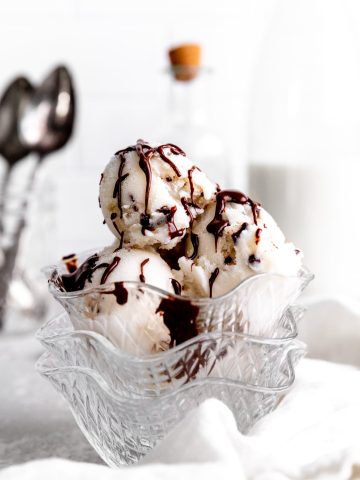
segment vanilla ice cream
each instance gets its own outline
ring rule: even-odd
[[[84,295],[83,316],[76,316],[72,318],[76,329],[92,330],[104,335],[115,345],[128,353],[137,354],[155,353],[169,348],[170,334],[163,321],[163,312],[157,312],[160,301],[158,297],[150,294],[142,289],[127,289],[123,282],[137,282],[144,283],[154,286],[170,293],[177,293],[177,283],[173,278],[171,270],[161,258],[159,254],[151,250],[129,249],[125,248],[118,250],[114,245],[88,258],[75,272],[63,275],[62,280],[64,286],[67,291],[76,291],[104,285],[114,284],[113,294],[109,292],[92,296]]]
[[[214,297],[219,296],[228,292],[246,278],[258,273],[275,273],[287,276],[297,275],[300,269],[302,261],[302,254],[292,243],[286,242],[285,237],[271,216],[258,204],[241,192],[224,190],[217,193],[216,202],[209,205],[201,216],[195,220],[190,234],[187,241],[187,255],[179,259],[181,273],[178,278],[182,275],[183,293],[189,296]]]
[[[82,265],[74,267],[72,258],[65,259],[70,273],[60,276],[65,291],[76,291],[112,284],[113,289],[83,296],[84,300],[83,313],[72,318],[75,328],[90,329],[102,334],[124,351],[139,355],[163,351],[197,335],[196,321],[198,308],[191,303],[195,297],[217,297],[227,293],[245,279],[261,273],[274,273],[283,276],[296,276],[301,269],[302,253],[287,241],[272,217],[258,204],[239,191],[222,190],[188,159],[180,148],[172,144],[152,146],[141,140],[135,145],[119,151],[112,158],[101,175],[99,199],[105,221],[116,238],[115,243],[87,259]],[[254,309],[250,318],[256,318],[255,309],[262,321],[265,302],[261,300]],[[262,289],[269,298],[267,310],[275,310],[270,305],[274,299],[268,294],[267,285]],[[160,295],[151,289],[143,288],[142,283],[162,289]],[[126,287],[123,282],[135,282],[134,288]],[[283,308],[281,302],[275,299],[276,306]]]
[[[118,152],[114,155],[101,176],[99,200],[106,223],[114,235],[119,238],[122,246],[139,247],[151,246],[172,249],[186,234],[193,221],[210,202],[214,201],[217,186],[208,179],[206,175],[189,160],[181,149],[173,144],[169,144],[152,147],[148,144],[139,140],[136,144]]]

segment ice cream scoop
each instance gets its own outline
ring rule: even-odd
[[[107,291],[96,296],[84,296],[84,315],[73,318],[76,329],[92,330],[101,334],[108,338],[112,343],[128,353],[137,354],[155,353],[167,349],[171,340],[169,330],[163,322],[163,311],[158,311],[160,301],[158,297],[147,294],[139,287],[136,291],[127,289],[121,284],[125,281],[145,283],[159,288],[170,293],[177,293],[177,283],[173,278],[171,270],[156,252],[150,250],[130,249],[124,248],[119,250],[113,245],[96,254],[91,256],[73,272],[62,275],[61,280],[66,291],[74,291],[83,290],[104,285],[114,284],[114,289]]]
[[[246,278],[259,273],[273,273],[289,276],[295,275],[299,272],[302,261],[302,254],[292,243],[286,242],[284,235],[281,231],[272,217],[258,204],[241,192],[225,190],[217,193],[216,201],[207,207],[204,213],[195,220],[187,241],[187,255],[179,259],[183,285],[185,295],[207,297],[219,296],[228,292]]]
[[[170,143],[154,147],[143,141],[139,140],[137,144],[117,152],[106,167],[101,176],[99,200],[106,223],[114,235],[120,239],[122,246],[140,247],[153,246],[158,248],[171,249],[185,236],[192,223],[210,202],[214,201],[217,185],[210,181],[205,174],[189,160],[180,148]]]
[[[101,176],[99,200],[105,221],[117,239],[114,244],[91,256],[78,267],[73,256],[63,259],[69,273],[61,275],[60,287],[67,292],[84,291],[82,314],[71,317],[76,329],[90,329],[105,336],[123,351],[139,355],[159,352],[183,343],[198,334],[199,308],[194,299],[204,297],[218,297],[229,292],[247,278],[262,273],[279,274],[280,279],[270,279],[259,288],[254,303],[247,299],[246,304],[251,306],[251,319],[265,331],[268,317],[279,319],[286,304],[281,298],[289,298],[288,289],[283,288],[282,280],[290,276],[296,279],[302,265],[302,253],[288,242],[272,217],[256,202],[240,191],[222,190],[191,162],[180,148],[172,144],[153,146],[140,140],[135,145],[119,151],[112,157]],[[248,319],[250,315],[242,304],[237,314]],[[281,287],[279,296],[271,293],[275,284]],[[145,283],[162,291],[144,287]],[[272,313],[268,316],[264,315],[264,308]],[[252,283],[248,282],[249,296]],[[128,282],[134,282],[130,289]],[[98,288],[104,285],[112,288]]]

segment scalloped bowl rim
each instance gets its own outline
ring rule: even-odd
[[[44,330],[54,322],[64,317],[69,319],[67,312],[62,312],[46,322],[36,333],[36,338],[41,342],[47,344],[51,342],[63,340],[70,337],[86,336],[95,339],[102,347],[121,359],[127,359],[135,363],[163,360],[170,356],[199,342],[218,338],[224,336],[233,338],[234,337],[256,344],[269,345],[275,346],[290,343],[296,339],[298,334],[295,319],[290,307],[290,312],[292,316],[291,321],[294,328],[294,332],[291,336],[274,338],[268,337],[264,337],[237,332],[228,332],[224,331],[206,332],[200,334],[176,346],[158,353],[142,355],[135,355],[124,351],[112,344],[106,337],[99,333],[91,330],[70,330],[63,333],[59,333],[51,335],[43,335]],[[306,310],[301,307],[296,307],[301,311]]]
[[[123,396],[114,390],[99,373],[92,369],[87,367],[73,366],[44,366],[44,362],[50,358],[54,361],[54,356],[49,352],[44,352],[34,366],[41,375],[48,377],[64,373],[74,373],[78,372],[89,377],[109,396],[118,403],[123,403],[130,400],[135,401],[147,400],[152,401],[166,399],[197,386],[202,387],[209,384],[221,384],[229,386],[238,387],[244,390],[266,394],[287,392],[295,382],[295,371],[293,363],[291,359],[291,351],[288,351],[290,374],[288,384],[277,387],[268,387],[251,385],[241,381],[227,378],[215,377],[208,377],[196,379],[180,386],[176,389],[155,396],[143,394],[132,395],[131,397]]]
[[[169,292],[149,284],[137,281],[128,281],[114,282],[107,284],[70,292],[62,291],[51,282],[51,277],[55,272],[60,275],[59,268],[60,264],[54,264],[42,269],[42,272],[47,276],[49,283],[49,289],[52,294],[53,291],[56,298],[68,299],[77,298],[94,293],[99,293],[103,292],[110,293],[114,290],[116,284],[121,283],[123,286],[131,289],[136,288],[150,291],[157,294],[162,298],[169,298],[181,301],[190,302],[197,306],[209,305],[218,303],[232,296],[245,285],[255,281],[259,278],[267,277],[272,278],[281,278],[287,280],[302,280],[305,288],[309,282],[313,280],[314,276],[307,267],[302,266],[297,275],[287,276],[275,273],[258,273],[250,276],[244,279],[232,289],[220,296],[212,298],[192,297],[186,297]],[[89,251],[78,254],[81,255],[96,253],[94,251]]]

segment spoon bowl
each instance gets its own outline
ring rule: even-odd
[[[75,112],[75,98],[73,84],[71,76],[67,69],[63,66],[59,66],[50,73],[35,91],[29,103],[27,104],[20,122],[20,137],[23,144],[32,151],[36,151],[40,156],[44,156],[61,148],[68,140],[72,134]]]
[[[19,121],[26,107],[29,103],[34,90],[33,86],[30,83],[25,77],[18,77],[9,84],[0,100],[0,153],[6,160],[10,168],[16,163],[27,155],[30,151],[29,146],[24,144],[19,136]]]

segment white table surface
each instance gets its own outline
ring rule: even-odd
[[[57,456],[62,458],[88,462],[101,463],[101,460],[83,436],[76,424],[69,409],[60,395],[55,391],[51,385],[36,372],[34,366],[36,361],[40,356],[43,350],[41,346],[34,338],[34,332],[20,335],[0,334],[0,468],[34,459]]]

